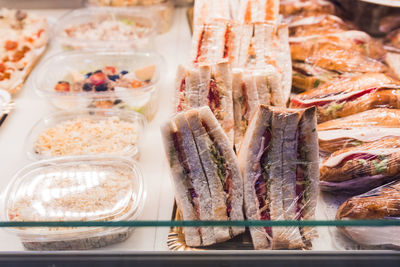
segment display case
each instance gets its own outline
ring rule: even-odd
[[[341,196],[337,193],[319,192],[316,202],[315,218],[308,220],[281,218],[277,220],[192,220],[185,218],[179,202],[175,197],[175,190],[168,159],[160,128],[173,118],[176,105],[177,69],[180,64],[190,65],[189,56],[193,47],[192,38],[187,16],[187,8],[175,7],[169,31],[156,34],[157,30],[152,31],[152,45],[130,46],[132,40],[123,43],[130,50],[122,52],[115,47],[105,52],[104,49],[65,51],[58,36],[59,20],[75,21],[69,18],[72,9],[32,9],[28,0],[29,11],[46,17],[53,33],[44,54],[18,94],[12,95],[0,89],[0,193],[1,206],[0,219],[0,266],[8,266],[17,263],[34,265],[77,266],[142,265],[151,266],[170,265],[181,266],[189,264],[202,266],[241,265],[258,265],[283,266],[295,264],[299,266],[320,265],[328,266],[351,265],[373,266],[377,265],[398,266],[400,262],[400,221],[397,215],[380,218],[349,220],[343,211],[341,218],[336,211],[351,196]],[[280,250],[270,249],[254,250],[250,228],[259,228],[267,238],[269,228],[294,233],[293,229],[315,229],[310,245]],[[118,94],[118,90],[110,92],[96,91],[97,81],[89,78],[100,69],[108,78],[107,82],[114,86],[113,75],[123,76],[122,71],[134,72],[152,65],[151,77],[140,79],[137,73],[132,79],[142,82],[140,88],[126,88]],[[217,229],[228,228],[232,236],[232,229],[242,227],[244,232],[229,240],[208,246],[188,246],[185,237],[187,229],[213,228]],[[90,80],[91,91],[77,90],[72,92],[73,81],[82,86]],[[358,198],[379,197],[388,187],[383,187]],[[56,91],[56,84],[68,82],[72,91]],[[72,143],[61,142],[54,136],[60,133]],[[114,66],[119,74],[107,73],[106,66]],[[73,149],[77,142],[83,142],[78,153]],[[66,196],[73,197],[74,203],[61,199]],[[85,7],[97,1],[86,1],[81,7]],[[76,78],[75,72],[79,73],[84,82]],[[7,0],[3,7],[13,7]],[[91,211],[88,202],[97,206]],[[103,102],[112,103],[111,110]],[[64,127],[76,127],[69,132]],[[39,146],[48,151],[40,153]],[[103,191],[109,185],[113,190]],[[393,207],[399,209],[395,200]],[[396,201],[396,192],[391,192]],[[98,106],[91,102],[102,102]],[[89,15],[80,19],[88,19]]]

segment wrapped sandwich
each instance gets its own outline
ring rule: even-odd
[[[318,125],[318,133],[320,152],[322,154],[328,154],[343,149],[353,147],[357,147],[364,144],[373,142],[390,137],[400,137],[400,110],[396,109],[378,108],[380,109],[373,109],[346,117],[325,122]]]
[[[400,215],[400,182],[393,182],[372,190],[364,194],[353,197],[344,202],[337,211],[336,218],[338,220],[364,220],[379,219],[383,220],[388,219],[399,219]],[[341,227],[340,230],[348,237],[361,245],[376,246],[376,245],[390,247],[400,247],[399,231],[400,227]]]
[[[334,80],[325,84],[316,89],[298,95],[291,100],[291,108],[303,108],[313,106],[317,107],[318,122],[321,123],[326,121],[351,115],[368,110],[380,107],[395,108],[400,108],[400,82],[382,73],[368,73],[344,79]]]
[[[363,144],[359,146],[342,149],[335,152],[325,159],[320,166],[320,188],[325,191],[340,191],[346,193],[360,193],[365,192],[372,188],[379,186],[389,181],[396,179],[400,173],[400,137],[387,138],[373,142]]]
[[[232,76],[230,67],[227,61],[212,65],[201,65],[203,66],[189,68],[179,67],[176,82],[176,109],[178,112],[187,110],[191,108],[195,108],[205,106],[209,106],[224,130],[233,144],[234,135],[233,131],[234,127],[232,94]]]
[[[239,161],[244,183],[244,196],[245,214],[248,220],[313,220],[315,211],[318,186],[318,144],[316,126],[315,107],[304,110],[294,110],[268,107],[261,105],[256,112],[248,128],[239,152]],[[314,229],[297,227],[265,227],[263,228],[250,228],[254,249],[311,249],[311,238],[315,235]]]
[[[208,107],[204,107],[176,114],[162,129],[162,133],[166,154],[170,165],[175,191],[175,198],[184,220],[244,220],[242,208],[243,198],[243,189],[242,180],[236,157],[229,140],[211,111]],[[245,228],[216,227],[184,228],[186,244],[190,246],[206,246],[225,241],[243,232]]]

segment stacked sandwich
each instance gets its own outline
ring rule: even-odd
[[[183,215],[183,220],[244,220],[244,216],[250,220],[313,220],[315,211],[318,185],[318,142],[316,128],[315,108],[296,110],[269,107],[262,105],[257,108],[247,131],[237,159],[227,136],[208,106],[177,113],[163,128],[162,131],[167,157],[169,161],[175,189],[176,202]],[[263,227],[265,228],[250,228],[254,249],[311,249],[312,245],[311,241],[315,234],[314,229],[298,227]],[[190,246],[206,246],[225,241],[244,232],[244,228],[236,227],[202,227],[184,229],[186,244]]]
[[[394,70],[387,66],[398,66],[398,62],[392,62],[394,57],[387,57],[383,45],[364,32],[357,30],[354,25],[337,17],[338,11],[331,2],[320,0],[305,1],[301,0],[281,0],[281,11],[289,24],[291,52],[293,63],[293,84],[297,92],[302,92],[291,99],[290,107],[296,108],[317,107],[319,150],[323,159],[320,165],[320,189],[324,191],[335,192],[335,196],[347,194],[355,196],[344,202],[338,209],[336,217],[339,220],[352,219],[398,219],[400,195],[398,178],[400,174],[400,101],[400,81],[395,78],[400,69]],[[350,238],[361,244],[372,245],[398,245],[398,228],[376,229],[361,227],[339,228]],[[394,51],[396,45],[394,33],[386,38],[386,47]]]
[[[337,191],[355,194],[366,191],[394,179],[400,174],[400,170],[396,166],[396,154],[400,152],[397,143],[400,139],[398,133],[398,109],[400,109],[400,81],[394,78],[391,69],[384,63],[386,52],[381,44],[364,32],[357,30],[354,25],[337,17],[338,11],[331,2],[320,0],[305,1],[301,0],[287,0],[281,2],[281,11],[289,25],[290,31],[290,42],[293,65],[293,85],[297,91],[304,91],[291,99],[290,108],[304,108],[315,106],[317,110],[319,143],[321,156],[325,157],[320,166],[321,189],[327,191]]]
[[[316,108],[286,109],[291,89],[292,72],[287,25],[279,23],[279,0],[212,1],[208,0],[198,0],[195,4],[193,43],[190,66],[179,67],[176,82],[176,114],[162,129],[166,153],[170,163],[177,205],[185,220],[287,220],[310,220],[314,218],[318,187],[318,148]],[[296,227],[252,227],[250,231],[255,249],[311,249],[315,233],[312,228]],[[244,227],[200,227],[184,229],[186,244],[190,246],[206,246],[225,241],[244,232]]]
[[[191,62],[189,67],[179,67],[176,84],[177,100],[176,107],[177,111],[186,110],[207,104],[216,116],[231,141],[238,150],[248,124],[257,107],[261,104],[285,107],[289,99],[291,88],[291,64],[287,25],[278,23],[279,19],[279,1],[257,1],[253,0],[241,1],[220,1],[200,0],[195,2],[194,29],[191,56]]]

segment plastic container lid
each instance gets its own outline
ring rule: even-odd
[[[31,164],[22,169],[15,175],[5,191],[1,215],[3,221],[97,221],[101,220],[110,221],[133,220],[139,216],[145,201],[145,192],[142,175],[134,161],[130,159],[122,157],[92,156],[82,156],[80,157],[66,157],[42,161]],[[99,227],[89,228],[85,227],[67,228],[60,228],[37,227],[33,228],[14,228],[9,230],[15,233],[25,242],[35,242],[62,241],[86,238],[113,233],[120,228],[103,228]]]
[[[83,109],[83,110],[71,112],[59,112],[45,117],[38,121],[32,129],[27,137],[25,145],[29,159],[37,160],[60,156],[87,155],[118,155],[133,158],[138,158],[139,154],[138,144],[143,133],[146,122],[144,116],[134,111],[114,109]]]
[[[152,41],[157,31],[157,23],[153,13],[144,13],[139,10],[126,10],[122,9],[108,10],[85,8],[87,9],[78,9],[68,13],[59,19],[54,29],[54,35],[61,44],[69,48],[89,50],[94,49],[110,49],[127,50],[147,48],[152,45]]]

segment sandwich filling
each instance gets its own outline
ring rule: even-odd
[[[223,119],[221,118],[220,117],[219,112],[221,109],[221,102],[220,95],[219,95],[217,82],[215,79],[215,77],[212,77],[210,81],[209,87],[208,100],[209,106],[212,111],[215,115],[218,120]]]
[[[262,137],[260,149],[257,156],[256,163],[256,169],[257,173],[256,176],[257,178],[254,186],[258,202],[259,207],[259,220],[270,220],[270,204],[269,193],[270,189],[269,168],[268,153],[270,142],[272,137],[271,134],[270,129],[266,129]],[[272,237],[272,227],[264,227],[267,234]]]
[[[228,57],[230,53],[230,49],[229,49],[231,44],[233,40],[232,39],[232,32],[231,30],[232,26],[231,24],[227,24],[225,33],[224,38],[225,39],[224,46],[224,51],[223,58],[227,58]]]
[[[353,101],[363,96],[374,92],[378,90],[378,88],[371,88],[365,90],[348,93],[341,93],[334,95],[327,95],[319,97],[320,98],[301,100],[303,99],[292,99],[291,106],[299,108],[303,108],[315,106],[325,106],[330,105],[326,108],[336,109],[340,106],[339,110],[343,106],[345,102]]]
[[[183,108],[186,92],[186,78],[182,79],[179,89],[179,98],[177,107],[177,111],[179,112],[183,110],[185,108]]]
[[[203,42],[205,37],[206,25],[204,25],[200,35],[199,38],[197,46],[197,50],[196,57],[194,61],[194,63],[198,63],[199,61],[199,59],[201,55]]]
[[[239,101],[241,105],[241,122],[240,129],[244,135],[248,125],[249,109],[247,93],[247,88],[245,83],[243,82],[241,86],[242,91],[242,95],[239,99]]]
[[[213,162],[217,165],[218,171],[218,176],[221,182],[224,191],[226,195],[226,214],[229,219],[232,210],[232,206],[233,192],[232,194],[233,186],[233,180],[232,171],[229,169],[228,164],[223,156],[223,151],[214,140],[211,135],[207,135],[211,139],[210,152]],[[210,130],[208,126],[205,121],[202,121],[202,124],[208,134]]]

